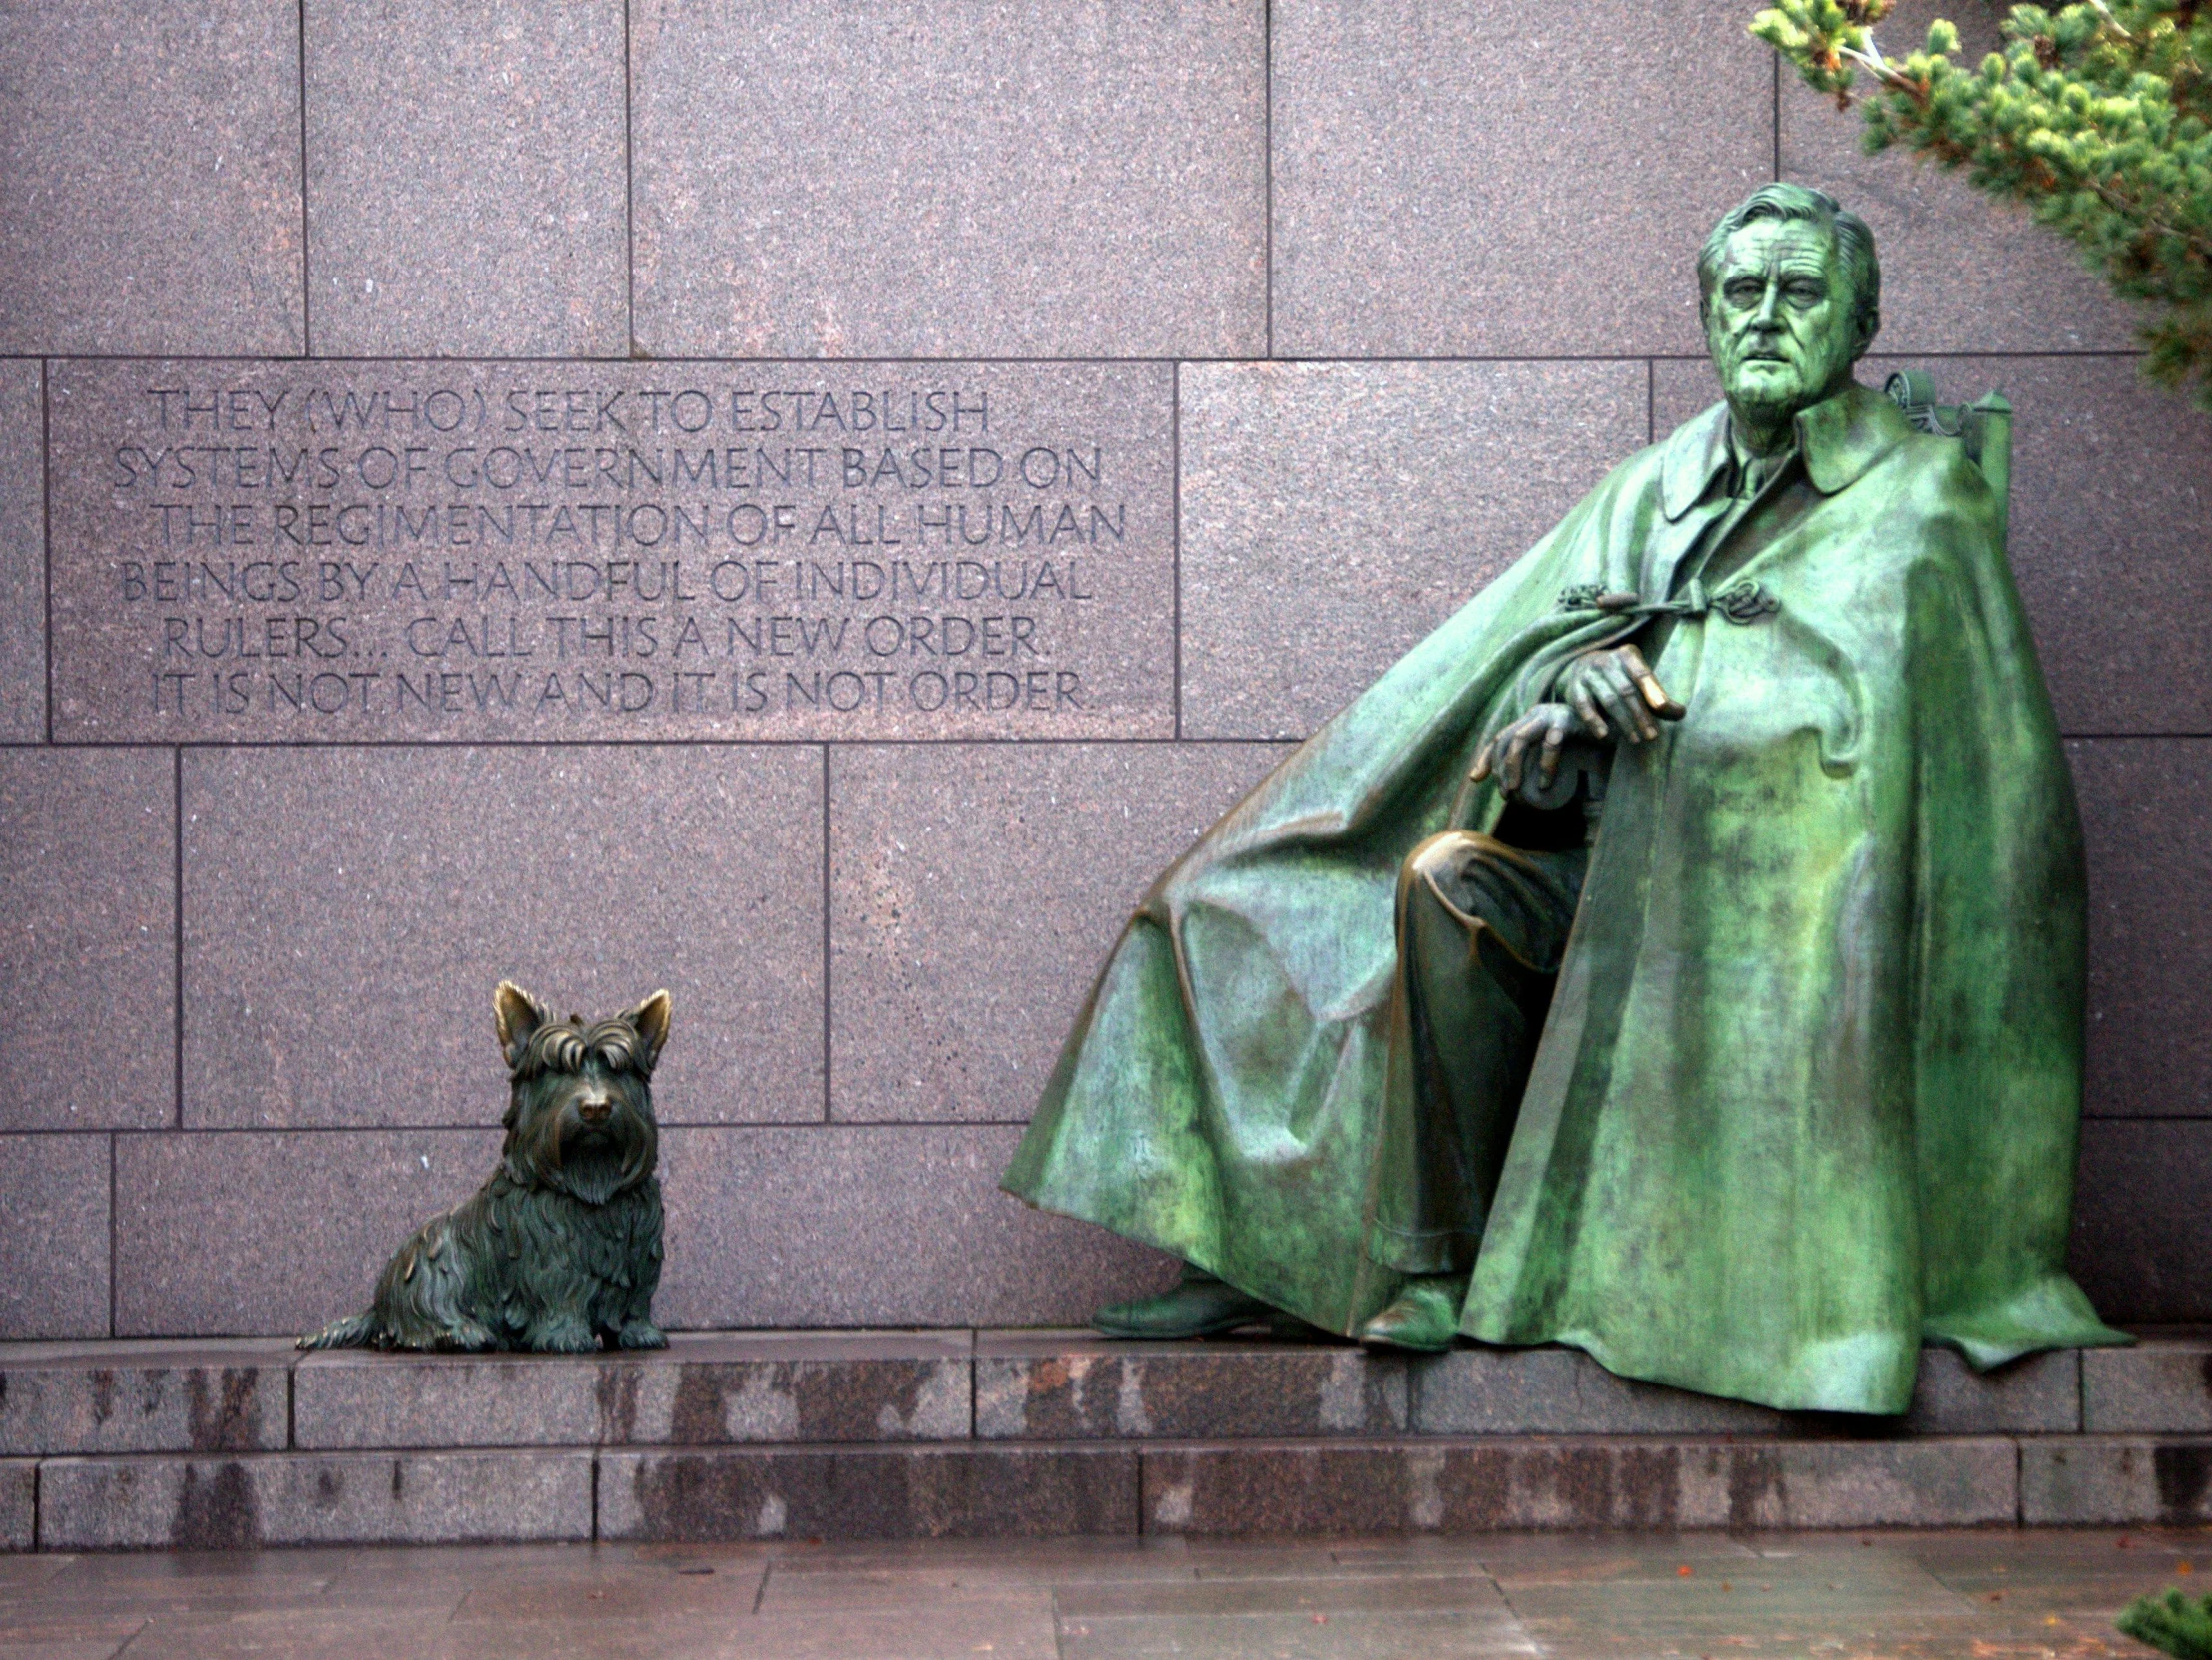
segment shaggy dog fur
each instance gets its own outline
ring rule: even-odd
[[[555,1024],[542,1004],[508,981],[495,992],[498,1037],[513,1080],[501,1164],[475,1196],[425,1224],[403,1244],[378,1280],[372,1308],[300,1339],[300,1348],[370,1347],[411,1350],[584,1352],[608,1343],[624,1349],[662,1348],[667,1340],[649,1316],[662,1265],[662,1208],[649,1077],[668,1033],[671,999],[663,990],[623,1014],[586,1025],[577,1015]]]

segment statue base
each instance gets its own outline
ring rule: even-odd
[[[1169,1344],[1113,1342],[1085,1332],[676,1333],[664,1352],[586,1356],[449,1356],[343,1351],[301,1356],[283,1339],[0,1344],[0,1545],[41,1550],[593,1539],[682,1541],[1108,1534],[1348,1534],[1550,1529],[2202,1524],[2212,1516],[2212,1401],[2204,1392],[2212,1336],[2156,1337],[2132,1349],[2050,1353],[1980,1378],[1947,1352],[1928,1352],[1913,1411],[1898,1421],[1791,1415],[1619,1380],[1570,1349],[1461,1349],[1433,1358],[1370,1354],[1354,1346],[1236,1338]]]

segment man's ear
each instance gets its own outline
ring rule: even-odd
[[[655,1062],[668,1036],[671,1014],[671,993],[662,988],[622,1016],[638,1033],[644,1045],[644,1066],[649,1070]]]
[[[1870,348],[1879,331],[1881,319],[1879,309],[1865,319],[1854,355],[1854,361],[1865,354]]]
[[[496,988],[494,999],[498,1038],[502,1052],[511,1068],[519,1059],[530,1038],[550,1018],[544,1005],[513,982],[502,980]]]

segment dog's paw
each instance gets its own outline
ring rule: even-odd
[[[667,1347],[667,1337],[659,1328],[648,1320],[635,1320],[624,1324],[618,1339],[619,1348],[626,1350],[658,1349]]]
[[[549,1353],[584,1353],[597,1351],[600,1347],[598,1337],[580,1319],[549,1323],[525,1333],[525,1346],[531,1350]]]

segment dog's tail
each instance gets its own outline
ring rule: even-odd
[[[301,1350],[313,1350],[370,1346],[374,1341],[381,1327],[374,1309],[335,1321],[318,1331],[298,1338],[296,1347]]]

